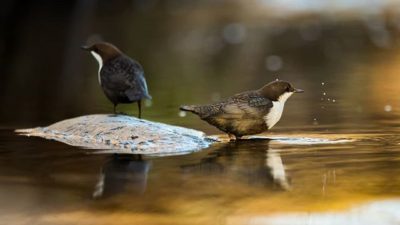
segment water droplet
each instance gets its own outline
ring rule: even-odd
[[[390,105],[385,105],[384,107],[384,111],[389,112],[393,111],[392,110],[392,106]]]
[[[336,102],[336,100],[334,99],[332,99],[332,102]]]
[[[185,117],[187,115],[185,111],[181,111],[178,113],[179,117]]]
[[[323,95],[326,96],[326,92],[323,92]]]

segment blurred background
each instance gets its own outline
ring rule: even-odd
[[[378,124],[393,124],[399,113],[400,56],[399,47],[400,21],[400,2],[393,0],[370,1],[352,0],[323,1],[303,0],[209,0],[198,1],[160,0],[105,1],[101,0],[61,1],[41,0],[37,1],[9,0],[1,2],[0,71],[0,127],[24,127],[44,125],[67,118],[87,114],[112,113],[112,105],[103,94],[97,80],[98,65],[92,56],[80,50],[80,46],[88,41],[101,39],[113,43],[128,55],[140,62],[144,67],[152,102],[147,102],[143,118],[191,127],[214,133],[219,132],[193,116],[179,113],[178,107],[182,104],[196,104],[213,102],[242,91],[258,88],[277,78],[289,81],[296,87],[305,89],[305,94],[293,96],[287,103],[283,118],[277,127],[311,127],[315,126],[349,124],[354,127]],[[119,105],[119,110],[136,116],[136,105]]]

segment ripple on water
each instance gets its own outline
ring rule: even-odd
[[[242,139],[247,141],[254,140],[270,140],[272,144],[273,143],[287,144],[298,145],[307,145],[328,144],[338,144],[351,142],[355,141],[355,139],[349,138],[339,138],[335,136],[336,137],[329,138],[329,136],[325,135],[323,136],[325,137],[311,137],[289,136],[291,135],[285,136],[263,136],[258,135],[254,136],[249,136]],[[218,136],[216,139],[222,142],[230,141],[228,139],[222,136]],[[216,136],[212,136],[213,139]]]
[[[317,138],[311,138],[305,137],[301,138],[299,137],[295,138],[285,137],[275,137],[270,139],[272,139],[272,140],[280,143],[287,144],[305,145],[322,144],[336,144],[352,142],[355,140],[349,139],[337,139]]]

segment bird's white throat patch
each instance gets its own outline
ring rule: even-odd
[[[270,111],[264,118],[265,121],[268,128],[269,129],[271,129],[280,119],[281,118],[284,107],[284,105],[287,100],[293,93],[294,92],[287,92],[285,93],[279,97],[278,101],[273,101],[273,106]]]
[[[294,92],[285,92],[284,94],[279,97],[278,101],[284,104],[287,100],[293,93]]]
[[[97,61],[99,65],[98,76],[98,80],[101,85],[100,71],[101,71],[103,65],[103,61],[100,55],[93,51],[90,52]]]

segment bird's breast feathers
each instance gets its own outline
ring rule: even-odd
[[[286,101],[292,94],[293,93],[285,93],[277,100],[279,101],[273,101],[273,106],[270,110],[264,117],[265,122],[269,130],[270,129],[280,120],[284,107],[284,105]]]
[[[273,107],[271,108],[269,113],[265,116],[264,117],[265,122],[269,130],[270,129],[280,120],[283,111],[284,105],[285,104],[278,101],[273,101]]]

